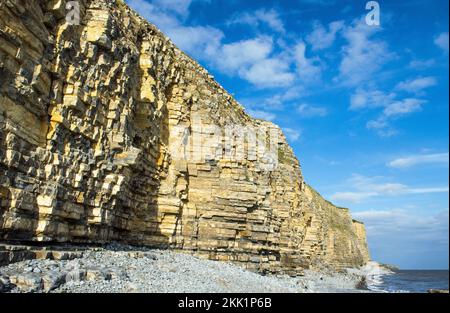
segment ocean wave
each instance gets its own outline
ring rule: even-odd
[[[383,276],[390,275],[394,274],[394,272],[388,269],[377,262],[371,261],[362,267],[358,269],[352,269],[348,271],[350,272],[361,275],[366,277],[367,289],[377,292],[392,292],[384,289],[384,285]]]
[[[389,292],[389,291],[382,288],[382,286],[384,282],[382,277],[385,275],[367,275],[366,278],[367,284],[367,288],[370,290],[378,292]]]

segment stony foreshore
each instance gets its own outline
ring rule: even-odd
[[[251,293],[294,293],[317,292],[364,292],[364,276],[363,272],[346,273],[318,272],[306,270],[303,276],[298,277],[263,275],[249,271],[232,264],[201,259],[181,253],[166,250],[138,249],[131,247],[108,246],[107,248],[91,248],[80,252],[65,254],[61,252],[56,260],[51,258],[24,260],[0,267],[0,292],[28,292],[77,293],[141,293],[165,293],[169,292],[180,293],[214,293],[218,292]]]

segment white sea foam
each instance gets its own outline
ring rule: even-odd
[[[389,292],[382,289],[383,280],[383,276],[390,275],[394,274],[394,272],[390,270],[378,263],[373,261],[370,261],[364,266],[357,269],[348,269],[348,272],[361,275],[366,277],[366,281],[368,289],[373,291],[382,292]]]

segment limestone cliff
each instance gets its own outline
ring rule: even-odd
[[[99,243],[114,241],[178,249],[209,259],[233,261],[253,270],[297,274],[304,268],[328,265],[339,268],[364,264],[369,258],[363,224],[352,220],[348,210],[336,208],[304,183],[299,164],[280,129],[275,124],[250,118],[235,100],[199,65],[176,47],[154,26],[129,9],[122,1],[102,0],[79,0],[81,23],[73,25],[66,22],[65,0],[0,0],[0,240]],[[257,138],[259,145],[256,150],[248,138],[242,141],[246,157],[240,157],[239,132],[226,132],[230,125],[255,129],[276,138],[276,162],[272,162],[266,142]],[[192,158],[174,157],[180,153],[194,155],[200,146],[207,146],[211,152]],[[219,140],[211,141],[210,125],[220,132]],[[218,158],[211,150],[223,152]]]

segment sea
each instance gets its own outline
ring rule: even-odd
[[[423,293],[430,289],[449,289],[449,270],[397,270],[390,274],[383,274],[372,277],[367,287],[371,290],[379,292],[400,293]]]

